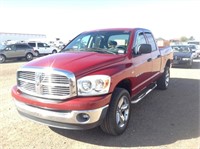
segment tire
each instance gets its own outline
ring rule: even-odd
[[[35,51],[35,56],[38,57],[39,56],[39,52],[37,51]]]
[[[57,53],[57,51],[55,50],[53,50],[52,53],[53,54]]]
[[[4,63],[6,61],[6,57],[4,55],[0,55],[0,63]]]
[[[103,131],[108,134],[113,135],[119,135],[123,133],[126,129],[127,128],[130,117],[131,112],[129,111],[131,110],[130,95],[128,91],[124,89],[120,88],[116,88],[113,93],[107,114],[103,122],[100,126]]]
[[[164,72],[160,78],[158,79],[157,84],[157,88],[162,90],[166,90],[168,88],[170,80],[170,68],[167,66],[166,65]]]
[[[193,62],[193,60],[191,60],[188,64],[187,68],[188,66],[188,68],[192,68]]]
[[[26,60],[29,61],[31,61],[33,59],[33,55],[30,53],[29,52],[26,56]]]

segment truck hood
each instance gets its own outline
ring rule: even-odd
[[[59,53],[51,55],[38,58],[24,65],[24,67],[49,67],[58,69],[65,70],[73,72],[76,76],[82,75],[86,73],[92,73],[93,71],[97,71],[106,67],[107,67],[112,64],[116,64],[116,63],[125,59],[125,55],[124,55],[102,54],[94,52],[70,52],[66,53]]]

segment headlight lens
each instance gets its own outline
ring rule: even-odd
[[[77,79],[78,95],[83,96],[100,95],[108,93],[110,86],[110,76],[104,75],[94,75],[90,76],[87,76],[82,78],[78,80]]]

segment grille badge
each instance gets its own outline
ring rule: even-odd
[[[41,90],[42,84],[41,86],[42,78],[42,73],[38,72],[36,72],[35,75],[35,83],[36,93],[41,94]]]

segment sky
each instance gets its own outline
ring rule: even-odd
[[[200,0],[0,0],[0,17],[1,21],[0,26],[0,32],[13,33],[45,34],[49,38],[60,38],[64,41],[70,40],[83,31],[105,28],[133,28],[137,27],[146,28],[152,31],[152,32],[156,38],[161,37],[165,39],[175,39],[185,36],[189,38],[192,36],[196,39],[200,39]]]

